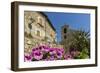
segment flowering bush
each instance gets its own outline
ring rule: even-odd
[[[74,59],[75,56],[79,55],[79,52],[74,50],[67,53],[65,53],[63,48],[55,48],[47,46],[38,46],[37,48],[33,48],[31,54],[26,55],[24,56],[25,62],[28,61],[41,61],[39,60],[46,61],[59,60],[63,60]]]

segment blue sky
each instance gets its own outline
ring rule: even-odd
[[[57,34],[57,40],[60,41],[61,39],[61,27],[66,24],[69,25],[70,28],[73,29],[77,29],[75,30],[81,29],[86,31],[90,31],[90,14],[76,13],[67,13],[53,12],[44,12],[48,17],[52,24],[56,30]]]

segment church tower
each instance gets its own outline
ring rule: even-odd
[[[61,27],[61,37],[62,41],[66,40],[67,38],[67,33],[69,26],[67,25],[65,25]]]
[[[66,25],[66,24],[62,26],[61,29],[61,44],[64,45],[64,48],[66,52],[68,47],[67,46],[67,41],[68,33],[69,25]]]

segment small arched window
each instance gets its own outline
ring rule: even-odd
[[[67,33],[67,29],[65,27],[64,29],[64,33]]]

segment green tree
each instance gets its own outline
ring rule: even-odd
[[[71,46],[71,47],[75,48],[82,53],[79,54],[81,55],[80,58],[84,58],[88,56],[90,56],[90,36],[89,32],[86,32],[82,30],[77,30],[79,31],[74,32],[73,37],[74,37],[73,42]]]

